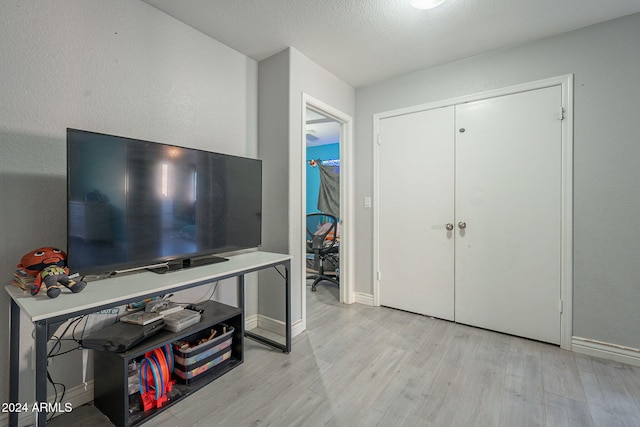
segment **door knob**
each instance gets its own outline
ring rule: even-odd
[[[465,229],[466,227],[466,223],[462,221],[461,221],[458,223],[458,227],[461,229]]]
[[[453,224],[449,223],[448,223],[445,226],[447,231],[448,230],[453,230],[454,226]]]

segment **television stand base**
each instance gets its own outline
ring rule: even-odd
[[[213,264],[228,261],[228,258],[221,257],[215,256],[204,256],[206,257],[192,258],[188,258],[171,262],[159,267],[155,266],[147,269],[150,271],[159,274],[164,274],[170,272],[177,271],[189,268]]]

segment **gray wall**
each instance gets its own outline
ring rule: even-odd
[[[639,189],[640,183],[640,125],[638,114],[640,96],[640,13],[535,42],[474,57],[395,78],[356,91],[356,213],[357,219],[356,292],[372,294],[372,210],[362,208],[362,197],[372,196],[373,162],[372,117],[374,113],[441,100],[570,73],[574,74],[574,330],[572,335],[640,349],[640,261]],[[407,189],[407,196],[412,197],[415,189]]]
[[[302,200],[302,189],[303,151],[307,144],[302,138],[302,98],[305,93],[350,116],[354,116],[355,90],[293,48],[289,48],[259,63],[259,153],[269,171],[265,175],[265,202],[268,206],[263,217],[263,225],[266,230],[264,250],[288,253],[293,255],[291,274],[292,292],[292,322],[302,321],[302,291],[305,281],[301,267],[301,259],[304,255],[301,250],[304,239],[302,220],[303,205]],[[272,272],[261,274],[259,313],[282,321],[283,305],[281,278]],[[264,285],[263,279],[273,281],[273,286]]]
[[[264,193],[263,204],[263,250],[281,253],[289,253],[288,243],[289,229],[289,208],[290,198],[288,173],[289,153],[289,131],[288,126],[289,108],[290,50],[285,50],[258,63],[258,113],[259,155],[263,162],[263,189]],[[284,320],[283,288],[282,281],[273,270],[258,272],[260,278],[258,312],[274,319]]]
[[[66,128],[71,127],[254,157],[257,153],[257,63],[142,2],[129,0],[100,1],[70,0],[53,0],[44,2],[0,2],[0,91],[2,98],[0,106],[0,271],[3,285],[9,284],[16,265],[23,254],[38,247],[50,245],[66,248]],[[68,393],[81,382],[80,355],[76,352],[55,360],[54,379],[66,383]],[[32,361],[31,346],[26,344],[21,350],[24,384],[21,388],[21,402],[33,402],[33,390],[30,385]],[[0,351],[0,383],[8,385],[8,348],[6,344]],[[9,343],[9,323],[5,320],[0,328],[0,342]],[[4,289],[0,294],[0,306],[8,319],[9,299]],[[27,344],[31,337],[31,327],[24,318],[22,338]],[[8,402],[8,387],[0,387],[0,401]],[[92,282],[84,292],[100,283]],[[221,292],[233,293],[221,285]]]

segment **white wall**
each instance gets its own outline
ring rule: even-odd
[[[374,113],[466,95],[559,75],[574,73],[574,330],[572,335],[640,349],[640,285],[640,226],[638,222],[640,173],[640,121],[638,115],[640,100],[640,42],[640,13],[616,20],[516,47],[474,57],[395,78],[356,91],[356,201],[372,194],[372,174],[373,152],[372,117]],[[356,292],[372,294],[372,211],[356,203],[356,275]],[[417,196],[416,189],[406,189],[408,198]]]
[[[266,189],[267,198],[276,198],[264,213],[263,224],[273,235],[264,248],[268,250],[284,251],[293,255],[291,276],[292,290],[292,322],[300,321],[302,316],[302,298],[301,291],[304,278],[300,267],[302,254],[297,253],[304,239],[302,220],[302,153],[306,143],[302,139],[302,114],[303,92],[350,116],[354,116],[354,89],[293,48],[289,48],[259,63],[259,137],[260,157],[266,160],[267,156],[273,178]],[[281,289],[264,287],[261,282],[260,313],[281,320],[284,309]],[[273,281],[283,280],[278,276],[273,276]],[[281,91],[285,88],[285,99]]]
[[[0,1],[0,91],[2,98],[0,106],[0,276],[7,285],[22,254],[41,246],[52,245],[66,248],[66,127],[72,127],[247,156],[257,156],[257,63],[138,0],[63,0],[41,1]],[[65,383],[69,389],[81,383],[78,353],[55,363],[54,379]],[[23,347],[21,401],[33,402],[30,372],[30,348]],[[3,290],[0,294],[0,304],[7,317],[0,328],[0,342],[9,343],[9,298]],[[7,362],[0,365],[0,383],[8,385],[8,366]],[[0,388],[0,401],[8,402],[8,386]],[[0,351],[0,359],[8,362],[8,348],[6,344]],[[27,327],[22,338],[28,343],[31,331]],[[84,292],[100,283],[94,281]]]

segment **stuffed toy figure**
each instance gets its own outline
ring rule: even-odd
[[[47,296],[51,298],[56,298],[61,292],[61,285],[66,287],[74,293],[82,291],[88,284],[84,281],[75,281],[68,278],[69,270],[66,265],[66,253],[59,249],[52,247],[42,247],[26,254],[21,258],[21,262],[17,267],[24,270],[28,274],[35,277],[34,283],[31,287],[31,294],[35,296],[40,290],[43,283],[45,284]]]

